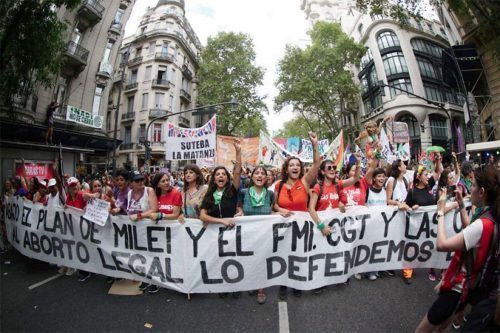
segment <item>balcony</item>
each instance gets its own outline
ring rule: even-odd
[[[111,32],[111,33],[119,36],[121,34],[122,28],[122,23],[113,22],[110,27],[108,31]]]
[[[154,118],[158,117],[165,116],[170,113],[171,113],[170,111],[165,109],[153,108],[154,109],[149,109],[149,118]]]
[[[159,79],[153,79],[152,82],[152,88],[156,88],[165,89],[167,90],[170,89],[170,84],[171,84],[169,80]]]
[[[182,74],[189,80],[192,80],[193,75],[191,70],[190,70],[186,64],[184,64],[181,69]]]
[[[132,92],[137,90],[138,86],[138,82],[134,82],[132,83],[127,83],[129,84],[125,85],[124,92]]]
[[[173,63],[174,61],[174,59],[173,55],[167,53],[163,53],[159,52],[161,53],[155,53],[155,60],[160,61],[164,61],[169,63]]]
[[[129,112],[122,114],[122,122],[133,121],[135,120],[135,112]]]
[[[142,62],[143,58],[142,56],[137,56],[139,57],[136,57],[128,61],[128,66],[131,67],[138,65]]]
[[[119,148],[121,150],[130,150],[134,149],[134,145],[136,144],[132,143],[128,142],[130,143],[122,143]]]
[[[190,124],[190,120],[188,118],[181,116],[179,116],[179,126],[184,127],[190,128],[188,127],[192,126]]]
[[[65,55],[65,59],[63,69],[63,75],[68,76],[73,76],[81,72],[86,67],[89,51],[81,46],[72,41],[67,44]]]
[[[80,26],[83,28],[88,28],[94,25],[99,22],[102,18],[105,8],[100,3],[100,1],[96,0],[84,0],[77,13],[79,21]]]
[[[113,76],[113,66],[108,62],[101,61],[99,64],[99,71],[98,69],[97,75],[102,77],[106,79],[111,79]]]
[[[186,90],[182,89],[180,91],[180,96],[181,100],[182,100],[187,103],[191,103],[191,96]]]

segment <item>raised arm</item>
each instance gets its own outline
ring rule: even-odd
[[[374,156],[371,160],[370,160],[368,169],[365,176],[366,180],[368,184],[371,184],[374,171],[378,164],[379,159]]]
[[[317,135],[313,132],[309,132],[309,137],[313,147],[313,164],[307,173],[304,175],[303,180],[305,186],[309,189],[312,183],[316,177],[318,173],[321,163],[321,157],[319,152]]]
[[[358,153],[356,153],[356,169],[355,174],[354,176],[344,180],[342,180],[342,187],[348,187],[353,185],[357,182],[358,182],[361,177],[361,168],[360,164],[361,160],[361,155]]]
[[[435,156],[435,166],[434,171],[432,176],[437,183],[439,180],[439,178],[443,170],[442,159],[441,155],[438,151]]]
[[[235,138],[234,141],[234,145],[236,152],[236,162],[233,169],[233,185],[237,191],[239,188],[241,179],[240,177],[242,169],[242,165],[241,146],[241,141],[239,138]]]
[[[437,204],[438,224],[437,243],[437,247],[438,251],[442,251],[447,252],[465,249],[465,242],[463,234],[463,231],[448,238],[447,239],[444,218],[444,212],[446,205],[446,188],[443,188],[439,199]],[[465,212],[465,209],[462,210]]]

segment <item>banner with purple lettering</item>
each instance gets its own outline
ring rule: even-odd
[[[165,145],[166,151],[165,160],[191,160],[212,158],[216,158],[216,116],[214,115],[205,125],[199,128],[186,128],[180,127],[167,121],[167,137]]]

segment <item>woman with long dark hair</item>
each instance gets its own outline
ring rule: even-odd
[[[301,160],[296,157],[288,157],[283,164],[281,172],[281,181],[277,182],[274,191],[276,199],[274,210],[285,216],[291,215],[293,211],[308,211],[308,207],[309,191],[311,186],[317,175],[321,162],[318,146],[318,140],[315,133],[309,131],[309,137],[313,147],[313,164],[307,173],[304,172],[304,166]],[[283,300],[287,298],[287,286],[280,286],[279,293],[279,298]],[[302,290],[293,289],[293,292],[296,297],[302,297]]]
[[[199,218],[200,212],[200,207],[208,188],[204,183],[204,178],[202,172],[198,166],[194,164],[189,164],[184,167],[184,181],[182,194],[183,206],[183,213],[184,217],[189,218]]]
[[[443,188],[438,202],[437,213],[438,219],[437,250],[447,252],[455,252],[444,277],[435,289],[440,293],[438,297],[418,326],[415,332],[431,332],[435,330],[444,330],[450,323],[454,314],[462,310],[468,302],[473,306],[490,295],[484,295],[479,296],[471,288],[481,276],[491,246],[497,246],[498,240],[498,232],[500,217],[500,173],[492,166],[488,165],[480,169],[475,170],[471,190],[471,202],[476,208],[470,220],[464,205],[461,191],[455,191],[457,201],[459,206],[463,230],[457,234],[448,238],[444,222],[444,211],[447,199],[447,189]],[[496,229],[497,239],[492,241]]]

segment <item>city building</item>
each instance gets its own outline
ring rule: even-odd
[[[490,2],[477,0],[477,12],[471,12],[467,15],[457,13],[452,10],[448,1],[443,1],[436,7],[436,11],[454,49],[463,74],[464,82],[473,98],[470,104],[473,113],[478,115],[477,120],[473,118],[475,133],[480,135],[480,141],[489,141],[500,140],[500,68],[498,64],[499,58],[495,58],[495,43],[498,39],[498,31],[492,31],[487,34],[478,30],[478,25],[485,23],[495,6],[498,10],[498,4],[494,5]]]
[[[52,163],[61,144],[63,153],[64,172],[73,175],[100,172],[104,171],[108,162],[108,155],[113,147],[113,140],[108,137],[104,124],[107,110],[108,98],[114,75],[113,71],[123,37],[124,27],[130,15],[135,0],[104,1],[92,0],[83,0],[77,8],[70,10],[63,7],[57,9],[58,18],[67,24],[66,37],[67,45],[61,70],[53,86],[48,88],[40,87],[23,95],[16,96],[14,106],[14,119],[6,116],[5,107],[1,113],[2,179],[14,176],[16,165],[22,156],[27,161],[36,161],[41,168]],[[45,144],[45,136],[47,129],[47,107],[54,99],[60,105],[54,115],[53,147]]]
[[[151,171],[167,168],[177,169],[177,165],[165,160],[166,121],[185,127],[194,127],[201,126],[201,119],[196,119],[189,113],[167,117],[167,115],[194,108],[196,99],[196,74],[201,43],[185,17],[184,0],[159,0],[156,6],[148,8],[142,18],[135,34],[125,39],[121,49],[124,60],[121,65],[116,67],[112,95],[109,100],[106,129],[111,137],[115,131],[122,142],[117,151],[117,167],[143,168],[145,164],[145,152],[144,141],[146,137],[151,144],[152,156],[150,163]],[[152,123],[147,134],[148,124],[157,117],[166,117]],[[115,128],[115,119],[119,120]]]
[[[318,0],[302,0],[302,7],[311,25],[320,20],[340,23],[345,33],[366,47],[366,53],[353,71],[360,82],[361,94],[359,110],[357,114],[346,117],[344,126],[358,126],[359,131],[362,124],[371,120],[379,122],[386,116],[391,115],[398,121],[406,122],[409,128],[411,152],[414,157],[427,147],[437,145],[450,148],[454,146],[455,151],[462,151],[464,147],[464,116],[463,107],[465,100],[458,73],[454,66],[449,66],[449,44],[447,35],[440,22],[427,20],[409,22],[409,28],[403,28],[391,18],[364,14],[357,9],[355,0],[332,1]]]

